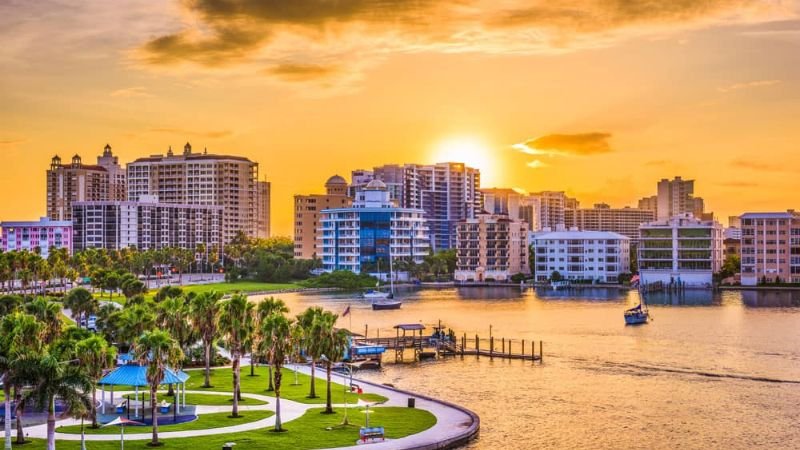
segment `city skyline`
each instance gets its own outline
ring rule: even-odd
[[[0,54],[5,71],[0,75],[0,148],[7,171],[0,184],[5,191],[24,189],[25,196],[7,197],[0,207],[0,218],[30,221],[46,214],[44,168],[55,153],[67,161],[75,152],[91,162],[109,142],[123,164],[191,141],[195,148],[253,159],[272,184],[272,234],[292,235],[292,195],[315,193],[329,176],[391,163],[433,163],[456,159],[481,169],[481,186],[565,191],[585,205],[601,202],[633,206],[640,197],[654,194],[656,181],[678,175],[699,181],[696,190],[719,219],[753,210],[781,210],[795,206],[792,195],[800,186],[790,169],[800,161],[792,143],[800,139],[798,81],[797,5],[792,2],[761,3],[712,1],[695,8],[688,4],[615,10],[602,2],[584,3],[592,23],[568,14],[577,2],[540,4],[469,2],[461,9],[440,2],[386,3],[383,11],[372,10],[368,2],[355,2],[347,11],[327,9],[312,1],[295,2],[297,10],[247,2],[141,2],[120,9],[104,2],[87,2],[71,7],[53,2],[11,2],[0,5],[0,34],[5,45]],[[237,16],[248,24],[235,37],[225,33]]]

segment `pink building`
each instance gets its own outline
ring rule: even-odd
[[[71,221],[54,221],[47,218],[42,218],[38,221],[10,222],[0,222],[0,228],[2,228],[2,235],[0,244],[3,252],[22,250],[34,251],[38,247],[42,257],[48,257],[50,247],[61,248],[66,248],[71,254],[73,229]]]
[[[765,280],[770,283],[775,282],[778,278],[783,282],[800,283],[800,214],[792,210],[786,212],[764,213],[746,213],[741,216],[741,281],[742,285],[756,285]]]

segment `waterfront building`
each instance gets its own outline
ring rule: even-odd
[[[784,212],[746,213],[741,216],[742,235],[741,246],[741,284],[751,286],[756,285],[764,281],[771,283],[778,281],[800,283],[800,214],[793,210]]]
[[[630,273],[630,238],[614,232],[594,231],[579,231],[574,229],[566,231],[540,232],[532,236],[532,246],[534,251],[535,276],[537,281],[548,281],[554,272],[558,272],[564,279],[575,281],[607,283],[618,283],[620,274]]]
[[[269,189],[258,184],[258,164],[244,157],[206,153],[193,153],[191,145],[187,142],[182,154],[174,154],[171,147],[166,155],[156,155],[138,159],[127,165],[128,200],[137,201],[144,196],[155,196],[163,203],[174,204],[219,206],[223,207],[223,222],[222,229],[224,242],[230,242],[240,231],[251,238],[264,234],[265,230],[259,230],[259,222],[263,222],[269,215],[262,210],[270,203],[264,196],[269,196]]]
[[[642,283],[651,283],[659,281],[665,283],[680,282],[688,286],[711,286],[713,274],[719,271],[723,261],[723,227],[716,221],[697,218],[690,213],[685,213],[666,220],[658,220],[640,225],[640,239],[638,247],[638,263]]]
[[[656,210],[656,219],[661,220],[668,220],[673,217],[691,212],[696,217],[711,221],[711,215],[705,215],[704,200],[699,197],[694,197],[694,180],[683,180],[680,176],[676,176],[673,180],[663,179],[657,183],[657,195],[653,197],[645,197],[639,201],[639,209]]]
[[[337,174],[328,179],[325,184],[326,194],[294,195],[294,258],[311,259],[319,256],[321,237],[320,219],[323,210],[348,207],[352,200],[347,196],[348,185],[345,179]]]
[[[627,207],[621,208],[611,208],[608,204],[600,203],[591,208],[565,209],[566,229],[575,228],[585,231],[607,231],[625,235],[633,241],[637,241],[639,236],[639,225],[655,220],[655,215],[654,211],[644,209]]]
[[[541,210],[541,201],[538,197],[526,196],[521,197],[519,209],[519,216],[521,220],[527,224],[530,232],[542,231],[541,216],[540,217]]]
[[[126,177],[126,171],[119,163],[118,157],[113,154],[110,144],[106,144],[101,156],[97,157],[97,166],[102,167],[108,173],[108,196],[107,200],[116,201],[121,201],[126,200],[127,196]]]
[[[47,258],[51,248],[66,249],[72,253],[72,240],[73,230],[71,221],[57,221],[44,217],[37,221],[8,221],[0,222],[0,247],[3,252],[25,250],[39,253],[43,258]]]
[[[552,230],[566,226],[568,211],[579,208],[579,204],[578,200],[567,196],[564,191],[544,191],[536,193],[532,193],[527,196],[524,203],[538,209],[530,213],[531,216],[536,216],[535,220],[529,223],[536,224],[536,227],[531,227],[531,231],[538,231],[548,228]],[[528,216],[527,212],[522,215]]]
[[[117,250],[125,248],[135,248],[141,250],[150,250],[174,247],[195,250],[202,245],[206,252],[222,252],[223,207],[218,206],[163,203],[153,196],[140,195],[137,201],[104,201],[74,202],[72,206],[73,210],[74,248],[75,252],[90,248],[102,248],[110,250]],[[198,255],[198,258],[204,258],[208,255]]]
[[[741,239],[729,238],[723,238],[723,259],[729,256],[741,256]]]
[[[480,214],[475,218],[464,220],[457,225],[457,262],[454,277],[456,281],[509,281],[512,275],[523,273],[527,276],[530,272],[528,265],[527,225],[522,221],[511,219],[508,215],[490,214]]]
[[[388,272],[390,255],[395,264],[401,260],[421,264],[430,252],[430,236],[423,209],[397,207],[390,199],[390,194],[385,184],[376,178],[360,191],[350,207],[325,209],[321,214],[321,255],[324,271],[347,270],[354,272],[381,273]],[[400,263],[394,267],[400,271]]]

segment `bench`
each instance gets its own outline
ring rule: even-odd
[[[379,439],[382,441],[384,440],[384,427],[361,427],[359,432],[360,436],[360,440],[364,443],[368,440],[372,440]]]

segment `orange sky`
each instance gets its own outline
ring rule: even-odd
[[[464,152],[465,162],[482,164],[484,187],[516,187],[528,190],[566,190],[587,205],[600,201],[622,206],[654,193],[657,179],[678,175],[696,179],[696,191],[721,218],[747,210],[799,208],[800,79],[800,5],[789,1],[751,2],[744,0],[650,2],[481,0],[356,0],[337,2],[322,0],[211,0],[111,2],[98,0],[78,2],[12,0],[0,3],[0,108],[1,220],[31,219],[45,214],[45,171],[53,154],[67,158],[76,152],[92,161],[108,141],[123,161],[190,143],[213,152],[240,154],[256,160],[273,184],[273,231],[290,235],[292,194],[320,192],[326,177],[386,163],[432,162]]]

